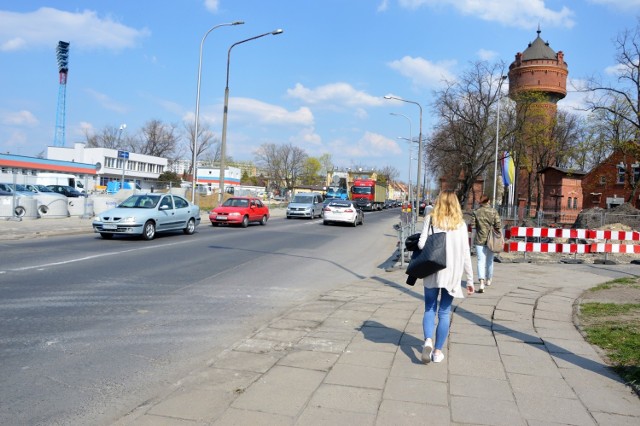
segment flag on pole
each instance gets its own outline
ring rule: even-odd
[[[504,152],[502,163],[502,175],[504,186],[508,186],[513,184],[515,180],[515,166],[512,158],[509,152]]]

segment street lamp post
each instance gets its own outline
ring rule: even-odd
[[[417,195],[421,194],[420,181],[420,177],[422,169],[421,166],[423,154],[422,127],[422,115],[423,111],[422,107],[418,102],[407,100],[400,98],[387,95],[383,97],[386,99],[394,99],[400,101],[417,105],[419,108],[420,115],[419,116],[419,128],[418,151],[418,161],[416,187],[416,193]]]
[[[244,24],[244,21],[233,21],[235,22],[219,24],[209,29],[204,35],[200,44],[197,83],[197,89],[196,102],[193,146],[192,159],[192,194],[191,201],[195,204],[196,175],[197,165],[196,167],[198,143],[199,121],[200,90],[201,82],[202,61],[203,47],[206,38],[213,30],[222,26],[228,26]]]
[[[403,117],[409,122],[409,140],[408,138],[409,144],[409,175],[408,179],[409,183],[409,198],[408,200],[411,207],[411,219],[412,225],[415,221],[414,208],[412,197],[412,187],[411,183],[412,177],[411,170],[412,166],[411,157],[411,153],[412,145],[411,147],[412,139],[412,123],[409,117],[403,114],[395,113],[391,112],[390,115],[398,116]]]
[[[120,148],[120,143],[122,134],[125,129],[126,129],[127,125],[125,124],[121,124],[119,128],[119,131],[117,141],[117,146],[119,150]],[[124,189],[125,169],[126,158],[122,158],[122,172],[121,189]]]
[[[237,42],[231,45],[228,51],[226,75],[226,82],[224,98],[223,119],[221,143],[220,156],[220,161],[219,200],[219,204],[221,204],[223,200],[224,189],[225,169],[226,143],[228,109],[229,87],[229,78],[230,58],[231,50],[237,45],[269,35],[278,35],[284,32],[281,28],[276,30],[272,31]]]
[[[498,151],[499,137],[500,110],[501,100],[502,91],[501,90],[502,84],[508,76],[501,76],[499,81],[498,92],[498,101],[496,123],[496,137],[495,148],[494,171],[493,196],[492,204],[494,209],[496,207],[497,178]]]

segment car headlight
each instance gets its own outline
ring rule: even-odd
[[[92,221],[95,222],[100,222],[102,221],[100,217],[98,216],[94,216],[96,217],[93,217]]]

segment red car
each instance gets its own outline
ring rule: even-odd
[[[246,228],[250,222],[255,222],[265,226],[270,215],[269,209],[260,199],[251,197],[233,197],[226,200],[221,206],[217,207],[210,212],[209,218],[213,226],[221,224],[230,224],[239,225]]]

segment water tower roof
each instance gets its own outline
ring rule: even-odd
[[[557,55],[555,51],[549,47],[549,43],[542,40],[540,36],[541,31],[539,28],[537,31],[538,36],[533,42],[529,44],[527,48],[522,54],[522,61],[545,59],[550,59],[554,60],[557,59]]]

